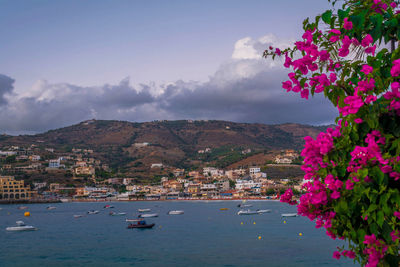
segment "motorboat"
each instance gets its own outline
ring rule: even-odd
[[[154,217],[158,217],[158,214],[156,213],[149,213],[147,214],[141,214],[137,216],[140,218],[147,218]]]
[[[49,206],[45,209],[49,210],[53,210],[57,208],[53,206]]]
[[[138,221],[138,219],[129,219],[128,217],[125,221],[127,222],[135,222]],[[140,220],[140,219],[139,219]]]
[[[182,210],[172,210],[167,213],[170,215],[180,215],[184,214],[184,211]]]
[[[127,214],[123,212],[116,213],[118,212],[110,212],[109,215],[112,216],[123,216]]]
[[[300,216],[296,213],[284,213],[280,215],[283,217],[295,217]]]
[[[138,212],[149,212],[152,210],[148,208],[144,208],[146,209],[138,209]]]
[[[73,215],[74,218],[79,218],[83,217],[83,215]]]
[[[17,226],[9,227],[6,228],[7,231],[31,231],[38,230],[38,228],[32,226],[26,225],[25,224],[23,221],[18,221],[16,222]]]
[[[269,209],[264,209],[266,210],[260,209],[259,209],[256,211],[260,214],[266,213],[270,213],[272,211]]]
[[[102,208],[114,208],[114,206],[110,205],[106,205]]]
[[[100,212],[97,210],[91,210],[86,213],[89,215],[97,214]]]
[[[252,215],[259,214],[259,213],[258,211],[254,211],[247,209],[249,210],[241,210],[236,214],[241,215]]]
[[[23,210],[29,208],[26,206],[22,206],[18,207],[19,210]]]
[[[136,228],[141,229],[151,228],[155,225],[154,223],[150,224],[147,224],[145,220],[140,219],[138,220],[132,221],[135,223],[130,223],[127,228],[130,229]]]

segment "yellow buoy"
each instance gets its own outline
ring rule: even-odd
[[[243,222],[241,222],[241,225],[243,225]]]
[[[25,217],[29,217],[30,216],[30,212],[25,212],[24,215]]]
[[[284,224],[286,224],[286,221],[283,221]]]
[[[259,241],[261,239],[263,238],[260,236],[258,236]]]
[[[256,223],[257,222],[253,222],[254,226]]]
[[[302,236],[304,234],[300,233],[299,232],[299,236]]]

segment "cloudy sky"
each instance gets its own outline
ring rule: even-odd
[[[218,119],[242,122],[279,123],[293,122],[312,124],[332,123],[336,113],[324,99],[302,100],[298,95],[288,94],[281,87],[281,82],[285,79],[286,73],[279,63],[260,58],[263,50],[270,45],[285,47],[301,36],[301,23],[304,18],[322,13],[330,5],[324,0],[217,0],[190,1],[186,0],[153,0],[145,1],[123,0],[34,0],[0,0],[0,35],[2,39],[0,47],[0,131],[13,134],[42,132],[47,130],[69,125],[91,118],[136,121],[187,119]]]

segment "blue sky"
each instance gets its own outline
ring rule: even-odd
[[[51,87],[77,88],[90,92],[92,87],[103,87],[108,84],[117,87],[129,76],[130,80],[127,86],[136,93],[144,91],[140,83],[151,87],[158,86],[148,92],[153,96],[163,93],[166,87],[182,80],[187,88],[195,85],[187,83],[194,81],[204,84],[215,78],[216,74],[230,68],[235,45],[239,40],[248,37],[254,40],[273,33],[279,40],[298,39],[301,34],[301,21],[308,16],[313,16],[324,11],[330,6],[326,0],[282,0],[278,1],[256,0],[241,1],[229,0],[176,1],[90,0],[81,1],[71,0],[39,0],[31,1],[0,0],[0,35],[3,41],[0,46],[0,73],[15,80],[12,92],[8,90],[9,105],[20,105],[26,109],[38,102],[50,104],[48,95],[58,90]],[[35,127],[22,123],[25,119],[24,114],[19,114],[18,125],[3,126],[3,131],[40,131],[88,118],[82,115],[66,120],[59,124],[46,124],[44,117],[40,127]],[[129,115],[124,110],[123,117],[114,103],[115,119],[137,120],[156,119],[150,116],[142,116],[146,111],[142,108],[140,117],[137,110]],[[160,114],[159,119],[184,119],[185,110],[180,111],[181,115],[158,109]],[[112,119],[97,111],[93,103],[91,115],[100,118]],[[19,101],[24,98],[37,98],[28,105]],[[226,116],[228,120],[246,120],[246,117],[238,118]],[[201,113],[191,115],[194,119],[205,117]],[[312,121],[298,119],[294,122],[312,123]],[[313,123],[322,123],[324,119],[320,118]],[[279,123],[265,119],[264,123]],[[67,94],[65,101],[71,96]]]

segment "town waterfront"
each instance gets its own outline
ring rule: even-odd
[[[280,213],[295,212],[296,208],[274,201],[246,201],[254,206],[250,209],[272,209],[271,213],[248,216],[237,215],[239,201],[178,201],[162,202],[149,202],[79,203],[62,203],[52,204],[56,209],[50,211],[45,208],[50,204],[28,204],[26,210],[18,210],[19,205],[2,205],[0,212],[0,238],[2,245],[0,252],[1,266],[354,266],[352,261],[344,259],[336,260],[331,257],[335,247],[344,243],[330,240],[321,229],[315,229],[314,224],[304,217],[282,218]],[[126,229],[125,218],[133,218],[138,215],[137,208],[149,208],[160,215],[156,218],[147,218],[147,222],[156,224],[154,228],[145,230],[133,229]],[[5,227],[14,225],[16,220],[23,220],[26,224],[38,227],[39,231],[27,232],[6,232]],[[167,215],[168,210],[185,210],[185,215]],[[127,216],[109,216],[109,211],[126,212]],[[93,209],[101,212],[95,215],[86,215],[86,212]],[[103,209],[104,204],[114,205],[115,209]],[[25,211],[32,213],[30,217],[23,217]],[[77,214],[84,214],[82,218],[73,218]],[[221,212],[220,208],[229,208]]]

